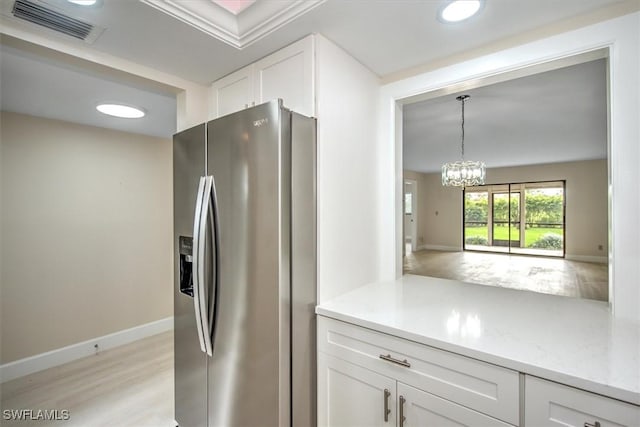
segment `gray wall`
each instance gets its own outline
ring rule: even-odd
[[[150,137],[5,112],[1,116],[2,239],[1,272],[1,328],[2,340],[1,363],[5,363],[167,317],[172,315],[172,148],[170,140]]]

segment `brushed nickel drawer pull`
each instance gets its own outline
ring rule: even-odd
[[[401,360],[393,358],[390,354],[385,355],[381,354],[380,353],[379,358],[405,367],[410,368],[411,366],[407,359]]]
[[[406,421],[406,417],[404,415],[404,405],[406,401],[406,399],[401,395],[399,398],[399,402],[400,406],[399,411],[399,426],[402,427],[404,426],[404,422]]]
[[[593,424],[586,422],[584,423],[584,427],[601,427],[601,423],[599,421],[595,421]]]

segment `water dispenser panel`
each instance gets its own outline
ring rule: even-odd
[[[189,296],[194,297],[193,286],[192,263],[193,240],[191,237],[179,236],[179,267],[180,271],[179,280],[180,292]]]

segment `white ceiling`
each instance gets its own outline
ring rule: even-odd
[[[607,158],[607,108],[606,59],[600,59],[584,63],[460,92],[404,106],[403,113],[403,160],[405,169],[423,172],[438,172],[444,162],[459,160],[461,153],[461,103],[455,98],[462,93],[472,96],[465,104],[465,159],[485,161],[487,168]]]
[[[497,41],[618,3],[621,0],[488,0],[478,16],[459,24],[442,24],[435,17],[444,0],[380,0],[376,1],[354,0],[328,0],[308,12],[241,50],[219,40],[140,1],[132,0],[103,0],[98,8],[84,8],[72,5],[63,0],[36,0],[56,7],[77,18],[105,28],[104,32],[91,45],[41,27],[4,16],[0,24],[17,26],[29,32],[47,35],[49,39],[62,41],[68,45],[105,53],[202,84],[207,84],[310,33],[319,32],[335,42],[381,77],[415,66],[476,49]],[[69,113],[60,119],[75,121],[82,115],[75,106],[91,104],[95,99],[123,95],[122,102],[135,104],[133,94],[114,90],[115,79],[108,79],[101,83],[99,76],[89,74],[86,79],[79,78],[82,70],[62,66],[58,72],[50,67],[59,64],[28,62],[39,58],[22,58],[19,53],[4,49],[0,53],[2,57],[2,108],[40,115]],[[150,111],[176,107],[173,100],[164,105],[167,96],[140,87],[132,88],[129,82],[119,89],[140,89],[150,97],[165,96],[142,106]],[[154,134],[159,127],[154,124],[136,132]],[[97,126],[112,127],[115,123],[103,121]],[[12,0],[0,0],[5,11]],[[4,61],[12,71],[5,76]],[[61,76],[67,72],[77,72],[71,77]],[[19,95],[10,96],[9,86]],[[35,85],[39,85],[37,90],[26,90]],[[30,71],[20,71],[20,67],[27,67]],[[45,68],[40,74],[34,69]],[[58,102],[51,104],[47,102],[53,99]],[[42,81],[56,84],[36,83]],[[30,78],[21,78],[26,73]]]
[[[176,132],[176,100],[173,94],[132,86],[90,71],[52,60],[5,45],[0,45],[0,84],[1,92],[0,103],[2,110],[100,127],[167,138]],[[113,102],[142,107],[146,110],[146,116],[140,119],[125,119],[107,116],[98,112],[95,107],[98,103]]]

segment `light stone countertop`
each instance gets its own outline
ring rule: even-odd
[[[549,295],[517,290],[472,284],[450,280],[410,275],[406,275],[398,280],[367,285],[317,306],[316,313],[321,315],[435,347],[635,404],[640,406],[640,324],[612,317],[607,303],[596,301]]]

